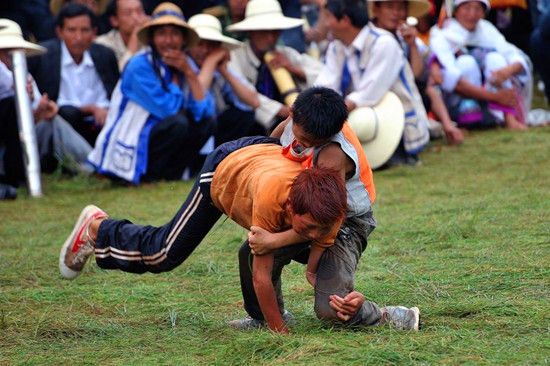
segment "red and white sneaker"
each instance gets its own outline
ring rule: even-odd
[[[88,234],[88,230],[91,222],[96,219],[101,218],[107,218],[108,216],[103,210],[93,205],[87,205],[82,211],[76,223],[72,232],[66,240],[61,249],[59,259],[59,268],[63,277],[67,279],[73,279],[79,275],[86,262],[90,255],[94,253],[95,243],[90,238]]]

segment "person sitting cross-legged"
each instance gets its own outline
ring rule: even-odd
[[[72,125],[75,130],[93,145],[106,120],[111,96],[120,75],[115,55],[111,49],[93,42],[97,32],[97,20],[95,14],[87,6],[76,3],[70,3],[62,8],[57,18],[56,25],[57,38],[41,43],[47,50],[47,54],[34,56],[28,59],[28,70],[35,80],[41,93],[47,93],[50,99],[59,105],[59,115]]]
[[[151,20],[141,27],[137,37],[148,47],[130,59],[114,92],[106,124],[88,158],[99,173],[137,184],[143,181],[174,180],[181,180],[184,172],[198,157],[200,149],[215,130],[214,107],[208,92],[202,86],[185,51],[200,41],[197,34],[187,23],[181,11],[175,4],[163,2],[154,10]]]

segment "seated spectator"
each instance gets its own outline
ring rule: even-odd
[[[429,77],[429,70],[425,65],[429,58],[429,49],[417,35],[417,29],[412,25],[406,25],[407,16],[418,18],[426,14],[430,8],[430,3],[426,0],[369,0],[369,10],[372,14],[373,22],[376,26],[392,33],[399,43],[404,52],[404,55],[409,63],[414,74],[417,86],[427,109],[431,108],[441,122],[441,126],[449,144],[453,145],[462,143],[464,137],[462,132],[451,119],[440,93],[432,83]]]
[[[389,91],[395,93],[403,105],[405,116],[405,126],[402,140],[390,160],[391,164],[404,164],[415,165],[419,163],[418,154],[429,141],[426,112],[414,81],[414,76],[409,64],[405,59],[403,51],[392,34],[369,23],[366,3],[362,0],[328,0],[325,9],[327,26],[332,32],[335,40],[331,42],[327,51],[324,68],[315,82],[316,85],[328,87],[340,92],[344,96],[349,112],[358,107],[372,107],[378,104]]]
[[[0,151],[4,152],[0,159],[0,192],[0,199],[15,198],[15,187],[25,179],[24,167],[22,158],[23,154],[19,135],[16,111],[14,100],[14,83],[10,51],[15,50],[24,51],[28,56],[46,53],[46,48],[24,41],[21,29],[17,23],[7,19],[0,19],[0,107],[2,118],[0,124]],[[36,131],[41,170],[45,172],[53,172],[61,162],[74,171],[80,171],[81,167],[73,164],[83,164],[91,148],[87,142],[65,121],[57,115],[58,108],[56,104],[48,98],[47,94],[40,95],[34,81],[29,77],[27,84],[27,90],[31,99]]]
[[[256,120],[268,130],[272,129],[276,124],[289,116],[289,106],[283,104],[285,95],[278,90],[269,68],[275,68],[282,67],[289,72],[295,84],[301,89],[311,86],[321,69],[323,65],[306,54],[301,54],[292,48],[287,46],[277,45],[282,30],[296,27],[303,24],[303,20],[284,16],[277,0],[251,0],[246,6],[246,18],[242,21],[228,26],[227,30],[233,32],[245,31],[248,39],[241,48],[231,51],[230,67],[256,87],[256,89],[260,94],[260,107],[255,110]],[[264,58],[269,51],[275,56],[269,63],[269,67]]]
[[[206,14],[196,14],[189,19],[189,25],[198,33],[200,40],[198,45],[191,48],[188,53],[193,61],[195,67],[200,68],[198,78],[205,90],[210,90],[216,108],[217,124],[217,130],[215,136],[215,146],[244,136],[265,135],[265,130],[255,121],[254,110],[260,106],[258,94],[252,85],[236,74],[228,67],[229,57],[229,50],[241,47],[242,43],[221,33],[221,23],[216,17]]]
[[[140,28],[148,19],[143,9],[143,6],[140,0],[111,0],[106,11],[113,29],[107,33],[99,36],[95,40],[96,43],[106,46],[113,50],[118,61],[119,69],[121,73],[128,60],[140,49],[141,45],[137,37],[137,33]]]
[[[123,179],[134,184],[144,181],[164,180],[181,180],[184,169],[197,159],[199,150],[214,131],[215,127],[212,102],[200,82],[198,76],[189,63],[185,50],[199,42],[198,34],[185,22],[181,9],[171,3],[161,3],[154,11],[151,20],[144,24],[138,33],[139,40],[148,47],[130,59],[114,92],[106,124],[88,158],[100,173]]]
[[[96,33],[95,15],[89,8],[81,4],[69,4],[61,9],[57,19],[56,31],[58,38],[47,41],[41,44],[48,50],[48,54],[29,58],[28,63],[28,70],[35,79],[41,93],[47,93],[50,99],[56,102],[59,107],[59,114],[72,125],[75,130],[80,134],[92,145],[105,121],[109,105],[109,99],[119,77],[119,73],[115,55],[109,48],[92,43]]]
[[[109,31],[111,27],[110,26],[109,21],[105,15],[106,9],[110,0],[51,0],[50,5],[50,10],[53,15],[57,17],[61,9],[65,6],[71,3],[78,3],[86,6],[92,10],[96,17],[97,25],[97,34],[103,34]]]
[[[490,5],[488,0],[459,0],[455,2],[454,17],[445,20],[442,29],[433,28],[430,37],[430,47],[441,67],[441,77],[436,70],[432,69],[434,80],[440,82],[451,117],[462,126],[467,128],[488,127],[503,122],[507,128],[518,130],[527,128],[523,122],[530,105],[530,98],[532,86],[532,79],[528,58],[518,48],[507,42],[495,27],[483,18]],[[518,94],[525,93],[525,99]]]

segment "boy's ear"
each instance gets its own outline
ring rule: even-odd
[[[293,106],[290,106],[289,109],[289,114],[290,118],[294,119],[293,118]]]

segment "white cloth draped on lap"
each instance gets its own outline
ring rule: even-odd
[[[150,115],[144,108],[123,96],[119,82],[115,88],[111,101],[111,106],[105,124],[96,141],[95,147],[88,156],[88,160],[101,174],[114,175],[133,183],[138,183],[141,175],[146,171],[147,157],[141,154],[140,144],[147,143],[141,136],[144,127]]]

